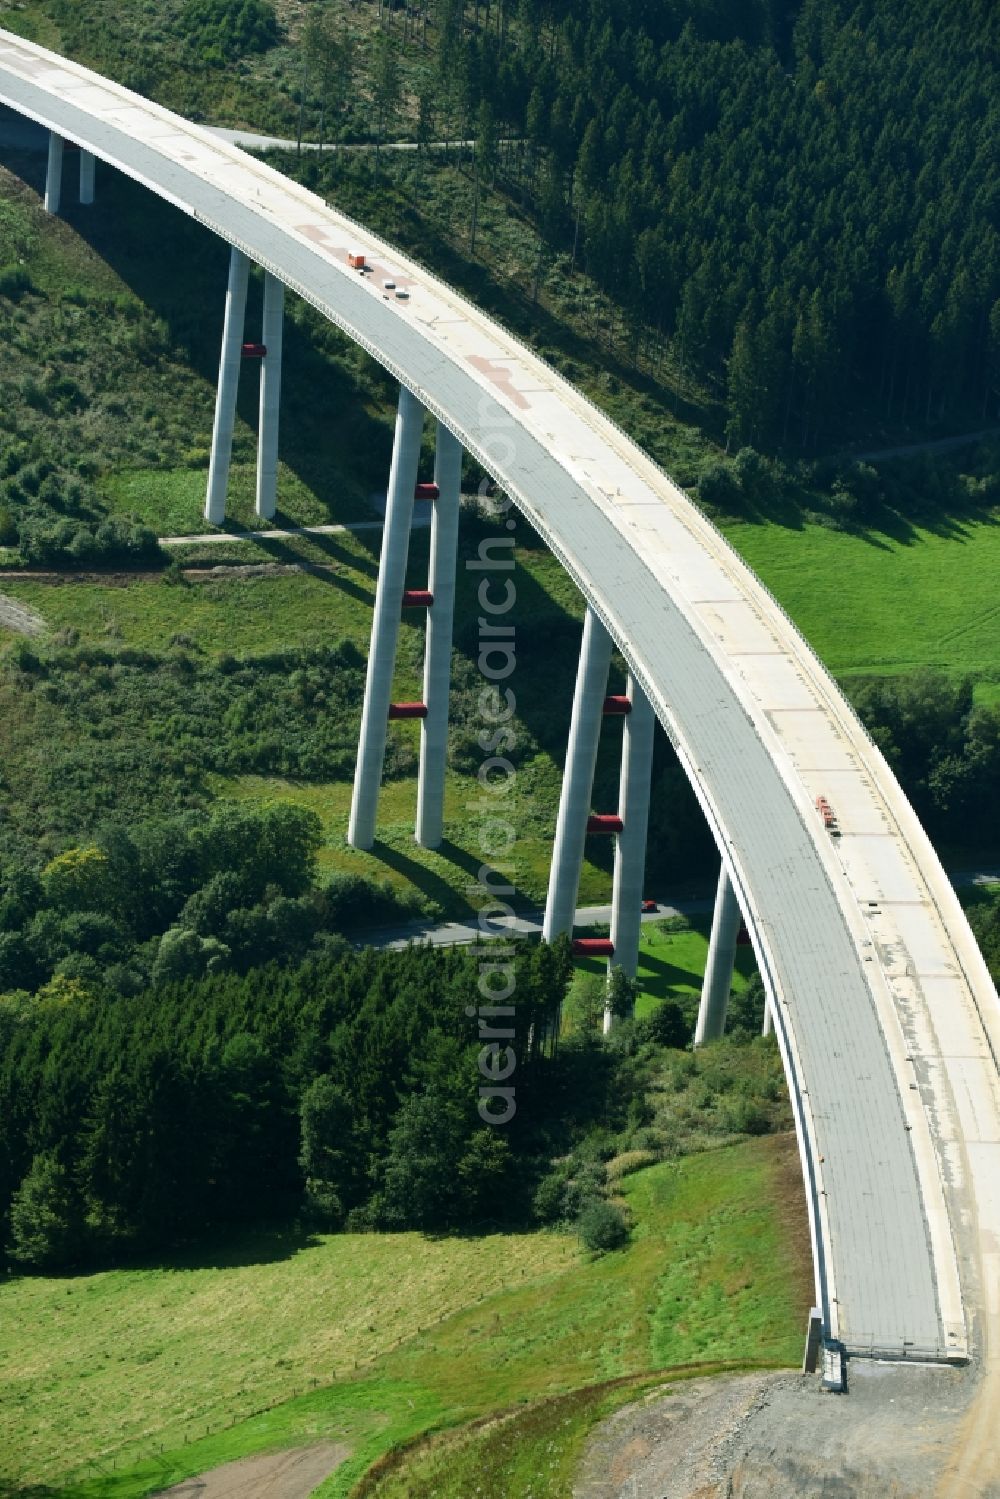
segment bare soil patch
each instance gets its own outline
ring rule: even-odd
[[[0,594],[0,628],[4,628],[18,634],[31,637],[45,633],[46,623],[42,616],[28,606]]]
[[[153,1499],[306,1499],[323,1480],[349,1456],[349,1449],[341,1443],[321,1442],[306,1447],[241,1459],[227,1464],[159,1492]]]

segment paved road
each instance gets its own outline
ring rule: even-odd
[[[770,993],[796,1113],[816,1252],[817,1290],[828,1329],[858,1351],[950,1357],[966,1349],[968,1307],[980,1345],[987,1322],[1000,1342],[1000,1308],[985,1295],[1000,1234],[1000,1103],[995,1056],[1000,1043],[1000,1001],[939,861],[891,774],[833,683],[765,589],[665,474],[547,364],[438,279],[301,187],[222,141],[64,60],[4,33],[0,37],[0,99],[74,139],[170,200],[282,279],[363,347],[457,435],[546,540],[607,627],[677,748],[731,872]],[[842,837],[831,840],[815,811],[820,793],[834,804]],[[363,251],[377,275],[362,279],[348,265],[351,250]],[[388,276],[410,295],[404,300],[383,293]]]
[[[954,886],[960,888],[972,885],[977,886],[986,886],[1000,883],[1000,868],[984,870],[951,872],[949,876]]]
[[[208,130],[219,138],[246,150],[263,151],[275,149],[296,150],[299,144],[295,139],[281,138],[227,127],[207,126]],[[302,150],[319,151],[375,152],[375,142],[347,143],[326,143],[321,147],[318,142],[302,141]],[[427,148],[444,150],[459,149],[474,149],[476,143],[471,140],[461,141],[436,141],[427,143]],[[411,152],[419,149],[418,144],[412,141],[383,142],[378,149],[382,151],[396,151]]]
[[[411,942],[425,942],[435,946],[465,945],[481,939],[483,934],[478,923],[457,921],[438,923],[417,920],[410,922],[378,927],[357,932],[356,947],[403,948]],[[642,913],[642,924],[659,922],[678,915],[689,917],[710,914],[713,908],[712,899],[668,897],[656,897],[658,909],[652,913]],[[518,913],[515,917],[498,922],[497,926],[520,936],[541,936],[544,909],[538,908]],[[610,905],[590,905],[577,908],[574,918],[575,929],[600,924],[610,924],[612,909]],[[955,887],[988,886],[1000,882],[1000,870],[954,872],[950,877]]]
[[[20,150],[40,151],[47,149],[48,132],[42,127],[10,110],[0,107],[0,146],[13,147]],[[278,137],[241,129],[213,126],[203,127],[221,140],[249,151],[296,150],[299,144],[295,139]],[[321,151],[375,152],[374,142],[348,143],[324,143],[302,140],[300,149],[311,152]],[[427,143],[427,148],[436,150],[475,149],[475,141],[436,141]],[[411,152],[419,149],[417,143],[412,141],[394,141],[380,144],[379,151],[394,151]]]
[[[278,528],[258,529],[236,532],[217,531],[160,537],[160,546],[172,547],[185,545],[286,539],[300,536],[340,534],[351,532],[377,531],[382,529],[383,520],[374,520],[342,524],[333,524],[283,529]]]
[[[466,945],[481,939],[484,933],[477,922],[449,922],[437,924],[417,921],[357,932],[357,947],[400,948],[416,941],[436,946]],[[484,935],[491,937],[508,932],[522,936],[540,936],[544,911],[536,908],[499,921]],[[642,913],[642,923],[662,921],[676,915],[693,916],[707,913],[712,910],[712,901],[695,899],[687,901],[660,901],[656,913]],[[611,924],[611,905],[596,905],[577,908],[574,925],[578,928],[599,924]]]
[[[345,533],[379,531],[384,525],[385,494],[370,496],[371,508],[382,511],[381,518],[340,524],[329,524],[288,528],[260,528],[239,532],[212,531],[160,538],[160,544],[165,546],[257,540],[285,539],[300,536],[341,534]],[[432,501],[415,501],[411,525],[413,529],[430,526],[432,511]]]

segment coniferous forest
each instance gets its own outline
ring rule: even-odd
[[[1000,377],[1000,249],[996,165],[999,12],[988,1],[810,0],[791,6],[776,0],[704,0],[666,5],[639,0],[522,0],[516,9],[520,47],[508,46],[504,21],[514,7],[495,5],[475,34],[460,40],[460,3],[443,4],[441,72],[458,73],[463,112],[495,160],[494,134],[510,138],[503,165],[538,200],[545,239],[574,253],[621,306],[639,338],[670,339],[678,361],[725,392],[730,441],[768,446],[790,442],[809,450],[830,437],[859,404],[919,424],[959,409],[995,418]]]
[[[349,27],[338,5],[313,0],[305,26],[284,36],[269,0],[170,0],[155,9],[46,0],[73,54],[187,113],[214,96],[225,62],[269,48],[277,58],[266,88],[244,86],[255,127],[347,138],[475,141],[475,168],[484,186],[499,185],[534,216],[541,260],[562,252],[612,296],[634,348],[668,355],[679,374],[703,382],[723,404],[729,443],[813,452],[846,434],[857,415],[918,428],[943,420],[996,418],[1000,393],[1000,267],[996,156],[1000,14],[990,0],[463,0],[361,5],[371,19]]]
[[[478,1112],[480,1029],[475,1007],[478,959],[462,950],[353,953],[343,942],[295,968],[259,967],[246,977],[226,972],[170,985],[131,1000],[56,994],[27,1005],[0,1007],[3,1049],[0,1079],[4,1126],[0,1168],[0,1199],[9,1210],[13,1252],[27,1265],[71,1264],[182,1241],[235,1225],[288,1219],[304,1212],[312,1226],[336,1229],[350,1212],[354,1226],[447,1228],[494,1226],[524,1218],[530,1207],[533,1157],[546,1150],[546,1116],[565,1139],[576,1115],[605,1114],[600,1055],[590,1052],[590,1082],[579,1102],[535,1096],[547,1073],[536,1039],[562,996],[569,974],[568,945],[527,949],[517,961],[517,1023],[504,1038],[514,1058],[521,1118],[502,1130],[490,1129]],[[528,1165],[517,1185],[512,1176],[516,1156]]]

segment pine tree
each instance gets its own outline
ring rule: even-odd
[[[52,1152],[44,1152],[35,1156],[28,1172],[14,1196],[10,1212],[12,1256],[20,1263],[37,1270],[69,1266],[79,1262],[84,1250],[83,1216],[79,1197],[68,1171]]]

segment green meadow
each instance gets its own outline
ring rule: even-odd
[[[701,1361],[791,1364],[797,1360],[810,1291],[806,1227],[791,1137],[776,1135],[646,1168],[620,1182],[635,1228],[627,1248],[594,1259],[573,1238],[549,1232],[488,1238],[427,1239],[417,1235],[253,1236],[218,1250],[98,1273],[11,1280],[0,1291],[0,1415],[6,1435],[6,1482],[89,1499],[130,1499],[240,1455],[328,1436],[348,1444],[353,1457],[317,1492],[342,1497],[381,1453],[428,1427],[452,1428],[481,1416],[602,1382]]]
[[[972,675],[982,701],[995,701],[1000,691],[1000,600],[996,594],[1000,572],[1000,523],[981,520],[951,522],[936,531],[907,528],[899,539],[880,533],[855,534],[815,525],[795,529],[774,524],[728,524],[726,535],[768,586],[836,677],[896,674],[927,667],[953,675]]]

